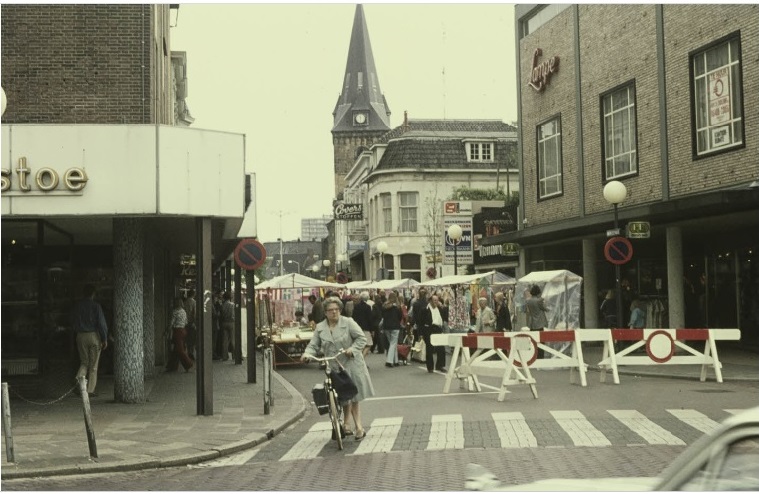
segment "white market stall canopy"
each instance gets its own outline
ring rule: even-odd
[[[383,280],[372,282],[367,285],[360,287],[365,289],[386,290],[391,290],[409,288],[419,285],[420,283],[415,280],[410,278],[404,279],[397,279],[399,280],[391,279]]]
[[[525,283],[530,284],[553,283],[578,282],[582,282],[582,277],[568,270],[553,270],[549,271],[536,271],[528,274],[518,280],[520,284]]]
[[[461,284],[469,284],[475,282],[484,281],[491,285],[510,284],[515,284],[517,280],[507,275],[494,271],[490,271],[485,273],[478,273],[471,275],[451,275],[428,281],[421,283],[422,286],[443,286]]]
[[[346,287],[342,284],[332,283],[312,278],[296,273],[290,273],[267,280],[255,287],[257,289],[284,289],[301,288],[305,289],[314,288],[330,288],[341,289]]]
[[[515,298],[515,303],[519,310],[524,306],[527,293],[534,284],[540,288],[547,309],[548,329],[576,329],[580,327],[580,313],[582,282],[582,277],[568,270],[552,270],[550,271],[539,271],[533,272],[519,279],[516,287]]]
[[[368,287],[368,285],[372,284],[372,280],[362,280],[360,281],[353,281],[346,284],[345,287],[352,290]]]

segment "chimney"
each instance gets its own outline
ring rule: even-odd
[[[408,112],[404,110],[404,120],[402,126],[403,132],[407,132],[410,128],[410,126],[408,120]]]

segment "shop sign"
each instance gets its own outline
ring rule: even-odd
[[[528,85],[538,92],[542,92],[550,81],[552,74],[558,72],[560,59],[558,56],[551,57],[539,63],[538,60],[542,53],[542,48],[536,48],[533,54],[532,63],[532,68],[530,73],[530,77],[528,81]]]
[[[731,115],[730,90],[730,78],[728,66],[710,73],[708,82],[709,114],[710,125],[713,126],[727,123],[730,119]]]
[[[638,239],[645,239],[650,238],[650,223],[645,221],[632,221],[627,224],[627,232],[626,236],[629,238]]]
[[[363,219],[363,204],[358,203],[350,204],[343,203],[335,204],[334,211],[334,220],[359,220]]]
[[[515,243],[504,243],[502,247],[503,255],[508,256],[518,256],[519,254],[520,248],[519,244]]]
[[[472,216],[472,201],[444,201],[444,215],[453,215]]]
[[[29,179],[33,175],[37,190],[44,193],[55,192],[61,185],[70,192],[81,192],[85,187],[88,181],[86,171],[80,168],[68,168],[61,178],[58,172],[48,167],[42,167],[35,174],[27,165],[27,160],[24,156],[18,159],[18,166],[15,170],[5,169],[0,170],[0,190],[7,195],[18,195],[30,193],[34,190]],[[17,185],[11,190],[14,184],[13,175],[14,170],[17,177]]]
[[[366,241],[350,241],[350,239],[347,243],[347,249],[350,251],[360,251],[366,249],[367,243]]]

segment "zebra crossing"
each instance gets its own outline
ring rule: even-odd
[[[498,448],[578,447],[599,447],[627,445],[686,445],[717,427],[721,419],[740,410],[727,409],[715,420],[694,409],[666,409],[649,418],[635,409],[606,410],[604,416],[588,418],[579,410],[550,410],[550,419],[527,418],[520,412],[491,412],[490,420],[466,422],[463,414],[432,415],[426,423],[405,423],[402,416],[376,418],[368,425],[366,439],[355,443],[350,437],[346,439],[345,455],[362,455],[395,451],[463,449],[475,447]],[[317,458],[332,446],[330,422],[321,421],[314,424],[277,461]]]

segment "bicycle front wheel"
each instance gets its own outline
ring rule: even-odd
[[[333,432],[334,436],[336,439],[339,451],[343,449],[343,443],[342,439],[340,418],[339,411],[339,405],[337,401],[337,395],[335,391],[331,390],[329,394],[329,398],[330,416],[332,424]]]

